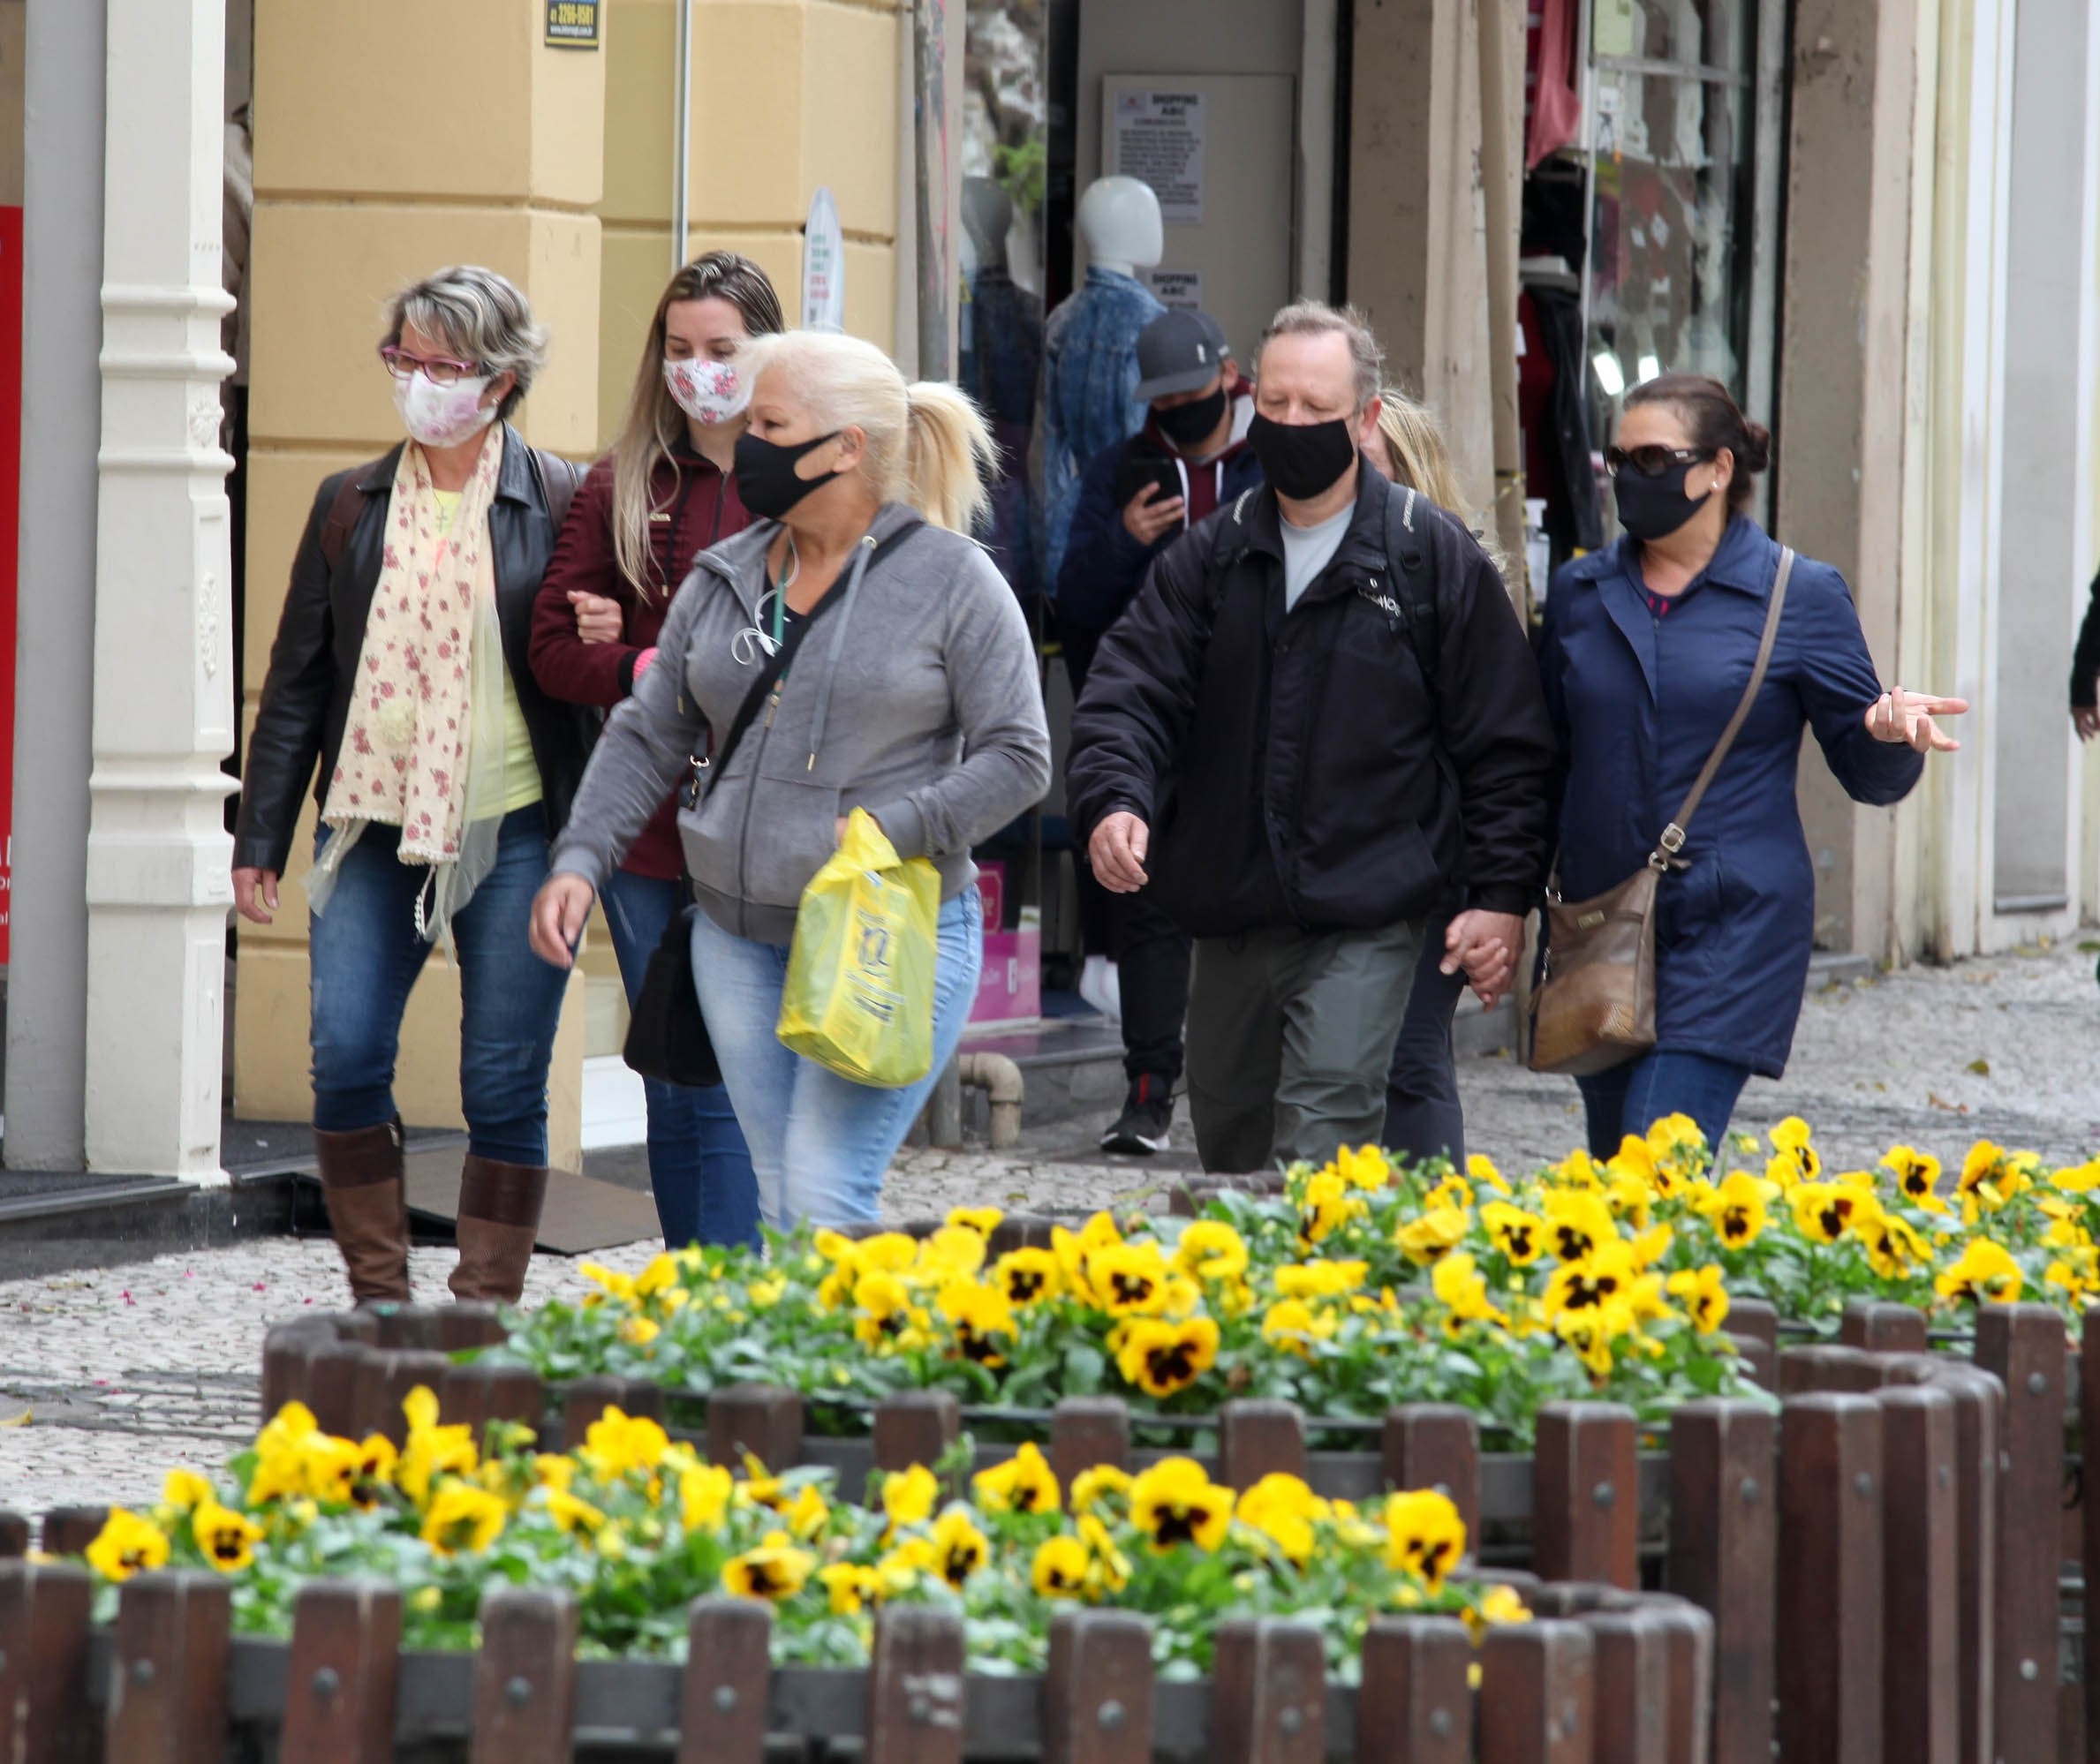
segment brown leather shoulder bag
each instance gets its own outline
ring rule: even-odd
[[[1783,548],[1756,655],[1745,692],[1674,818],[1664,830],[1643,869],[1604,893],[1575,903],[1561,901],[1557,885],[1549,889],[1542,983],[1534,994],[1530,1068],[1538,1072],[1586,1077],[1612,1068],[1652,1050],[1657,1041],[1655,914],[1659,884],[1673,868],[1682,869],[1681,852],[1692,818],[1754,705],[1771,659],[1795,554]]]

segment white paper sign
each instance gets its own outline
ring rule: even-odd
[[[1152,187],[1159,200],[1163,221],[1169,224],[1201,224],[1205,217],[1205,124],[1204,96],[1198,92],[1152,89],[1119,93],[1115,100],[1111,173],[1139,178]]]
[[[1160,302],[1169,310],[1199,311],[1203,305],[1204,277],[1201,270],[1152,268],[1144,273],[1145,282]]]
[[[805,328],[833,331],[843,330],[843,277],[842,230],[835,200],[827,187],[820,187],[814,192],[806,221],[803,267],[803,324]]]

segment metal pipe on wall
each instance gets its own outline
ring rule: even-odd
[[[672,268],[674,273],[686,263],[689,248],[691,104],[691,33],[693,0],[676,0],[675,65],[675,160],[673,172],[672,240]]]
[[[917,225],[918,373],[923,380],[943,380],[950,377],[949,207],[954,180],[950,176],[947,69],[948,0],[915,0],[912,13],[915,126],[917,139],[915,209]]]

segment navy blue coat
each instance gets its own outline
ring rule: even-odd
[[[1804,991],[1814,924],[1814,873],[1796,803],[1796,777],[1803,724],[1812,728],[1837,779],[1857,802],[1880,806],[1900,801],[1920,777],[1924,758],[1907,745],[1878,742],[1864,727],[1865,712],[1882,690],[1845,581],[1832,567],[1801,557],[1793,573],[1772,660],[1757,700],[1693,823],[1683,854],[1690,867],[1663,880],[1658,912],[1658,1050],[1711,1055],[1776,1078],[1784,1071]],[[1540,649],[1543,683],[1567,768],[1559,820],[1560,893],[1570,901],[1602,893],[1637,871],[1679,808],[1749,682],[1781,548],[1751,520],[1736,516],[1694,589],[1659,619],[1651,613],[1630,538],[1565,565],[1552,579]]]

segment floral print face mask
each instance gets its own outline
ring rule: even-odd
[[[716,426],[741,417],[750,403],[750,394],[732,363],[706,358],[667,359],[663,363],[664,380],[674,399],[689,418],[705,426]]]
[[[464,378],[448,385],[437,384],[419,369],[406,378],[394,381],[395,403],[408,433],[424,447],[449,447],[467,441],[495,419],[497,406],[480,404],[494,376]]]

